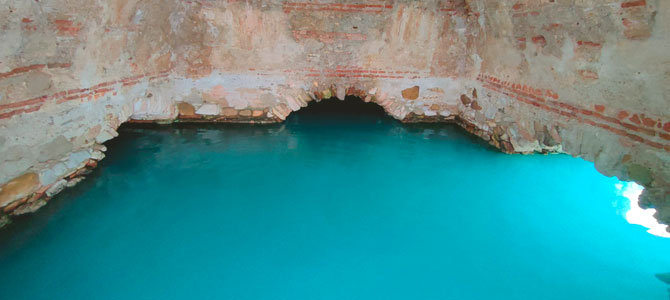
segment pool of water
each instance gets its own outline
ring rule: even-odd
[[[21,218],[0,233],[0,299],[170,299],[174,298],[263,299],[669,299],[668,286],[654,275],[670,272],[670,239],[650,235],[644,227],[627,223],[628,200],[621,194],[629,185],[598,174],[591,163],[563,155],[503,155],[453,126],[405,125],[378,115],[335,114],[296,114],[282,125],[252,126],[192,126],[122,127],[120,137],[108,143],[108,156],[85,182],[62,193],[36,214]]]

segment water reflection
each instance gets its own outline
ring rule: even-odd
[[[626,198],[630,201],[629,209],[625,215],[627,221],[631,224],[644,226],[644,227],[649,229],[647,232],[654,235],[662,237],[670,238],[670,234],[667,230],[667,225],[659,224],[657,220],[653,217],[657,210],[653,209],[642,209],[639,205],[639,198],[645,188],[634,182],[621,182],[615,185],[620,195]]]

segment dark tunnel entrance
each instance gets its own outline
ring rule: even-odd
[[[334,97],[316,102],[317,101],[310,102],[308,106],[292,113],[287,119],[288,122],[303,121],[315,121],[319,120],[324,121],[371,121],[375,122],[384,121],[394,121],[394,119],[385,112],[384,108],[375,103],[365,102],[360,98],[355,96],[347,96],[343,101]]]

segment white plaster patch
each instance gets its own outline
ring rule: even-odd
[[[196,114],[203,115],[219,115],[220,111],[220,109],[218,105],[214,104],[203,104],[196,112]]]
[[[80,75],[80,85],[85,87],[89,87],[94,85],[97,81],[97,66],[94,62],[89,62],[84,65],[79,75]]]

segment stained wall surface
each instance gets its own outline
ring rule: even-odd
[[[102,143],[116,135],[115,129],[123,122],[280,122],[292,112],[318,99],[354,95],[382,106],[390,115],[405,122],[455,122],[506,152],[565,152],[594,162],[601,172],[645,185],[645,204],[657,207],[659,218],[670,224],[670,107],[666,101],[670,87],[670,55],[665,51],[670,45],[670,4],[660,1],[583,0],[419,1],[220,1],[152,0],[78,1],[52,0],[36,2],[2,0],[2,18],[0,57],[0,202],[4,215],[31,212],[64,187],[74,184],[105,155]]]

